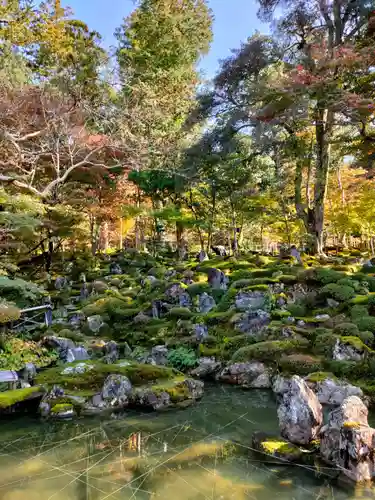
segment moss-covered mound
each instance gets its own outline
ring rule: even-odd
[[[271,436],[261,432],[254,432],[252,440],[253,446],[255,450],[267,456],[267,460],[272,459],[277,459],[277,461],[288,463],[299,460],[302,456],[302,452],[299,447],[278,436]]]
[[[39,396],[44,392],[43,388],[37,386],[33,386],[28,388],[5,391],[0,393],[0,409],[5,409],[13,406],[18,403],[32,399],[35,397]]]
[[[178,372],[172,368],[150,365],[133,363],[125,364],[120,363],[116,364],[107,364],[91,361],[87,363],[88,369],[82,373],[67,374],[62,372],[68,367],[74,367],[77,363],[64,365],[64,368],[52,368],[44,371],[37,376],[37,383],[43,385],[49,386],[58,385],[70,391],[92,390],[97,391],[101,390],[105,379],[111,374],[118,374],[127,376],[133,385],[141,385],[158,381],[159,380],[168,380],[174,378]]]

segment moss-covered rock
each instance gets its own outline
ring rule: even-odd
[[[170,318],[181,319],[185,319],[190,318],[194,315],[192,311],[189,308],[185,307],[174,307],[172,308],[171,308],[168,314],[169,319]]]
[[[40,398],[45,390],[41,387],[37,386],[27,388],[11,390],[7,391],[0,392],[0,409],[5,409],[13,406],[18,403],[24,402],[24,401],[36,398]]]
[[[68,390],[100,390],[107,376],[111,374],[117,374],[127,376],[133,385],[140,385],[162,379],[173,379],[176,375],[176,371],[170,368],[145,364],[129,363],[106,364],[98,362],[90,361],[89,363],[93,368],[82,373],[64,374],[63,371],[70,366],[75,366],[75,363],[64,365],[64,370],[60,367],[48,369],[38,374],[36,380],[38,384],[49,386],[58,385]]]
[[[356,318],[354,321],[360,331],[369,331],[373,333],[375,333],[375,317],[369,316],[363,316],[365,317]]]
[[[277,361],[281,356],[307,350],[309,343],[306,339],[287,339],[289,340],[259,342],[255,344],[243,347],[237,350],[232,357],[233,362],[249,361],[253,360],[268,361]]]
[[[352,323],[339,323],[334,329],[334,333],[338,335],[345,336],[356,336],[359,332],[358,326]]]
[[[302,452],[299,447],[287,441],[281,437],[269,435],[262,432],[254,432],[252,439],[252,444],[254,449],[266,456],[265,460],[276,459],[276,461],[281,462],[288,463],[300,460],[302,456]]]
[[[345,302],[351,300],[355,295],[355,289],[350,286],[340,285],[333,283],[331,283],[324,286],[320,291],[320,296],[324,298],[328,297],[341,302]]]

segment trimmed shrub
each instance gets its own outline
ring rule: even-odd
[[[251,285],[256,286],[258,285],[253,285],[253,279],[240,279],[242,280],[238,280],[232,283],[231,287],[235,288],[236,289],[240,289],[251,286]],[[262,285],[265,286],[267,285]]]
[[[342,278],[345,277],[344,273],[327,268],[322,268],[317,267],[304,270],[299,273],[297,277],[299,282],[315,283],[316,284],[326,285],[331,283],[335,283]]]
[[[240,281],[238,280],[243,280],[252,279],[253,277],[253,275],[251,271],[247,270],[240,270],[233,272],[230,276],[230,280],[233,282]]]
[[[295,340],[291,340],[276,341],[269,341],[261,342],[240,348],[234,354],[232,358],[233,362],[249,361],[253,359],[268,361],[274,361],[280,358],[282,355],[295,353],[300,350],[304,350],[309,346],[309,342],[305,339]]]
[[[350,310],[350,315],[353,321],[359,319],[363,317],[367,317],[369,315],[367,307],[362,305],[354,305]]]
[[[177,369],[182,371],[191,368],[195,367],[198,363],[198,357],[194,351],[182,346],[175,349],[170,349],[167,356],[168,364]]]
[[[171,318],[179,318],[184,319],[189,318],[193,316],[193,313],[186,307],[174,307],[169,311],[168,316]]]
[[[317,372],[322,370],[323,368],[321,360],[317,357],[305,354],[293,354],[286,356],[282,356],[279,362],[279,366],[282,371],[291,374],[303,375],[304,376],[309,374],[312,372]]]
[[[354,297],[355,293],[354,288],[347,286],[341,286],[337,284],[331,283],[324,286],[320,291],[320,295],[323,297],[330,297],[340,302],[344,302],[349,300]]]
[[[206,282],[207,283],[194,283],[190,285],[187,287],[187,291],[191,297],[194,297],[201,294],[205,292],[208,293],[211,289],[210,285]]]
[[[287,307],[290,314],[290,316],[297,317],[301,317],[305,316],[306,312],[306,307],[302,304],[288,304]]]
[[[339,336],[334,334],[330,330],[329,333],[323,333],[315,337],[313,344],[313,353],[324,355],[327,358],[331,360],[334,347]]]
[[[356,324],[350,323],[341,323],[334,328],[334,333],[341,336],[357,336],[359,332],[358,326]]]
[[[369,331],[360,331],[357,335],[362,341],[362,342],[368,346],[372,346],[374,342],[374,333],[373,333]]]
[[[279,277],[279,281],[282,283],[290,285],[294,284],[298,282],[297,276],[293,275],[288,275],[284,274],[286,275],[282,275]]]
[[[358,327],[360,331],[369,331],[373,333],[375,333],[375,317],[369,316],[365,317],[362,317],[355,320],[355,323]]]

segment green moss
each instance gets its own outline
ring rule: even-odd
[[[29,397],[38,392],[43,392],[42,387],[34,386],[29,388],[19,389],[0,392],[0,408],[3,409],[10,407],[20,402],[27,400]]]
[[[306,354],[293,354],[286,356],[282,356],[279,362],[279,366],[283,372],[290,374],[307,375],[312,372],[316,372],[321,371],[323,367],[321,359],[317,357]]]
[[[224,312],[216,311],[212,311],[203,316],[203,319],[207,325],[213,325],[227,323],[235,313],[235,311],[233,310],[229,310],[227,311],[222,311]]]
[[[271,314],[271,318],[274,319],[278,319],[287,318],[291,315],[289,311],[281,310],[273,310]]]
[[[38,384],[50,386],[56,384],[65,388],[68,392],[86,390],[100,390],[106,378],[109,374],[121,374],[127,376],[134,385],[140,385],[161,379],[170,379],[175,377],[176,373],[175,369],[160,366],[132,363],[126,366],[120,366],[120,364],[107,364],[90,361],[90,365],[94,366],[93,370],[89,370],[82,374],[77,374],[69,375],[60,373],[64,370],[61,367],[48,369],[38,374],[36,379]],[[74,366],[75,363],[66,365],[67,366]]]
[[[354,288],[350,287],[351,286],[340,285],[333,283],[331,283],[324,286],[320,291],[320,296],[325,298],[326,297],[330,297],[340,302],[344,302],[349,300],[353,298],[355,294]]]
[[[253,285],[253,279],[243,279],[235,281],[234,281],[231,286],[236,289],[238,290],[247,287],[251,286],[251,285],[255,286],[257,285]],[[266,286],[265,284],[264,286]]]
[[[357,335],[362,341],[362,342],[368,346],[373,346],[374,342],[374,335],[372,332],[368,331],[360,331]]]
[[[342,336],[341,338],[340,336],[340,341],[344,344],[350,345],[356,349],[357,351],[364,352],[368,352],[369,348],[365,345],[359,337],[355,336]]]
[[[350,323],[339,323],[334,329],[334,333],[338,335],[345,336],[357,336],[359,332],[358,326],[356,324]]]
[[[239,271],[234,272],[230,275],[230,279],[232,283],[240,281],[252,279],[253,277],[253,275],[251,271],[249,270],[241,270]]]
[[[253,359],[275,361],[285,354],[290,354],[308,349],[309,343],[306,339],[298,339],[300,340],[292,339],[294,340],[270,341],[266,341],[243,347],[237,350],[232,357],[233,362],[249,361]]]
[[[363,305],[355,305],[351,307],[350,311],[350,315],[351,317],[354,321],[360,319],[360,318],[369,316],[367,307]]]
[[[187,291],[191,297],[194,297],[201,294],[205,292],[207,293],[209,292],[211,288],[209,284],[207,283],[195,283],[193,284],[192,284],[187,287]]]
[[[73,409],[73,405],[68,403],[62,403],[58,404],[55,404],[51,409],[51,413],[53,414],[57,414],[65,412]]]
[[[345,273],[340,272],[333,270],[329,268],[317,267],[313,267],[300,272],[297,277],[299,282],[303,282],[316,284],[325,285],[332,283],[336,283],[341,279],[346,277]]]
[[[285,284],[290,285],[297,283],[298,281],[297,277],[294,275],[290,275],[284,274],[280,276],[279,279],[280,282]]]
[[[375,317],[370,316],[366,317],[367,316],[359,318],[358,318],[354,320],[360,331],[369,331],[373,333],[375,333]]]
[[[301,317],[305,316],[306,312],[306,309],[305,305],[301,304],[289,304],[287,307],[290,314],[288,315],[290,316],[297,317]]]
[[[307,378],[307,381],[315,383],[322,382],[326,380],[326,379],[337,380],[337,379],[333,373],[321,371],[317,371],[319,372],[314,372],[309,374]]]
[[[369,296],[367,295],[357,295],[350,300],[350,304],[356,305],[360,305],[367,304],[369,300]]]
[[[231,288],[225,293],[217,307],[218,312],[219,311],[227,311],[232,305],[237,294],[238,293],[236,289],[232,288]]]
[[[329,359],[332,357],[333,349],[339,336],[335,335],[330,331],[327,333],[323,333],[315,337],[315,339],[313,342],[313,352],[316,354],[321,354],[325,356],[325,357]]]
[[[282,458],[284,457],[289,460],[291,459],[291,455],[295,455],[297,459],[301,454],[299,447],[281,438],[268,438],[260,444],[260,450],[269,455],[273,455]]]
[[[188,307],[174,307],[169,311],[168,316],[171,318],[181,319],[186,318],[184,319],[189,318],[193,316],[193,314]]]

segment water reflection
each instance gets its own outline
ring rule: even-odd
[[[248,499],[269,500],[277,496],[278,500],[326,499],[345,500],[357,498],[375,498],[372,491],[361,488],[354,490],[334,488],[331,481],[332,471],[322,466],[318,472],[313,466],[303,465],[292,467],[268,463],[251,453],[251,435],[253,430],[274,431],[277,427],[275,404],[269,393],[256,391],[246,392],[233,388],[221,386],[208,388],[203,401],[187,409],[156,414],[139,414],[130,412],[115,418],[56,423],[42,423],[38,421],[24,420],[2,423],[0,463],[0,500],[157,500],[244,500]]]

